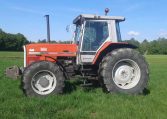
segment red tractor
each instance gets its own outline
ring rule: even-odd
[[[135,50],[136,47],[127,43],[121,41],[121,36],[120,32],[119,23],[125,20],[125,17],[111,16],[100,16],[87,14],[83,14],[78,16],[73,22],[76,27],[74,38],[72,44],[53,44],[49,43],[39,44],[29,44],[24,47],[24,70],[22,74],[22,81],[24,93],[28,96],[37,96],[41,97],[56,94],[62,93],[65,85],[64,81],[72,76],[80,75],[86,78],[89,77],[98,79],[103,89],[108,92],[118,92],[132,94],[138,94],[143,93],[143,91],[147,86],[148,80],[149,78],[148,65],[143,56],[139,52]]]

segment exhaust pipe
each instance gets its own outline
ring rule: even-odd
[[[47,40],[49,44],[50,42],[50,26],[49,19],[49,15],[45,15],[46,19],[47,27]]]

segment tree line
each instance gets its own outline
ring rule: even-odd
[[[167,39],[165,38],[159,38],[155,40],[151,41],[149,41],[146,39],[141,42],[134,38],[129,39],[131,40],[125,40],[125,42],[129,42],[128,43],[136,46],[139,48],[136,50],[140,51],[143,54],[163,54],[167,55]],[[0,29],[0,51],[21,51],[23,50],[22,46],[31,43],[36,43],[34,42],[28,41],[24,35],[20,33],[16,34],[7,33]],[[63,43],[68,44],[72,42],[70,41],[51,41],[51,43]],[[45,40],[38,40],[37,43],[44,43],[48,42],[44,39]]]
[[[20,33],[16,34],[7,33],[5,32],[1,29],[0,30],[0,51],[21,51],[23,50],[22,46],[23,48],[23,45],[30,43],[29,42],[24,35]]]
[[[151,41],[146,40],[148,39],[143,40],[143,42],[140,42],[134,38],[129,39],[131,40],[124,40],[130,44],[134,45],[138,47],[138,51],[139,51],[143,54],[162,54],[167,55],[167,39],[165,38],[159,38],[155,40]]]

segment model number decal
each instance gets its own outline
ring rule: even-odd
[[[29,49],[30,52],[34,52],[36,50],[32,49]]]
[[[47,51],[47,48],[40,48],[40,51]]]

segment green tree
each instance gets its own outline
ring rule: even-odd
[[[22,46],[29,43],[27,39],[26,39],[24,35],[20,34],[21,33],[15,34],[5,33],[1,28],[0,31],[0,50],[7,51],[20,51],[22,50]]]
[[[167,54],[167,39],[163,38],[160,38],[156,41],[158,41],[157,48],[158,46],[159,54]]]
[[[148,54],[149,52],[150,46],[148,41],[147,40],[146,38],[140,45],[139,50],[142,54]]]
[[[139,42],[134,38],[129,39],[131,40],[125,40],[125,42],[129,42],[128,43],[138,47],[140,46],[140,42]]]

